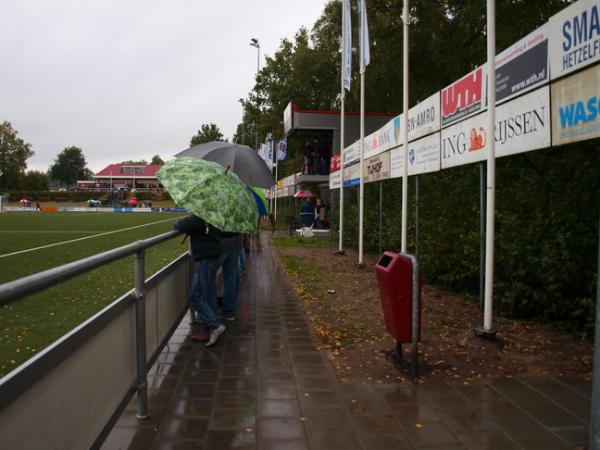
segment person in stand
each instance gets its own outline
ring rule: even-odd
[[[192,215],[179,220],[174,224],[174,228],[184,233],[190,237],[190,248],[192,257],[197,263],[196,269],[189,294],[190,303],[203,321],[207,330],[207,335],[195,335],[191,338],[196,341],[206,341],[206,347],[210,347],[216,344],[227,328],[219,321],[218,314],[215,285],[215,278],[224,250],[222,245],[221,232],[197,216]]]
[[[326,207],[322,200],[318,199],[316,203],[315,210],[314,209],[315,215],[315,225],[317,229],[325,228],[326,220]]]
[[[303,149],[304,162],[303,173],[304,175],[310,174],[314,149],[314,148],[310,142],[311,141],[308,141],[304,144]]]

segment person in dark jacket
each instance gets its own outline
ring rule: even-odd
[[[226,328],[219,320],[215,286],[216,273],[221,263],[221,259],[224,253],[221,238],[221,232],[197,216],[192,215],[181,219],[175,223],[174,227],[190,236],[190,246],[192,258],[197,262],[197,266],[190,290],[190,302],[203,321],[207,329],[207,336],[197,335],[192,336],[193,340],[202,341],[206,340],[206,346],[210,347],[216,344]]]

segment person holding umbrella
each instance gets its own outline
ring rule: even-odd
[[[258,220],[258,213],[255,202],[250,192],[237,176],[217,163],[196,158],[184,157],[167,162],[157,173],[158,179],[178,205],[185,207],[194,215],[179,220],[174,227],[190,236],[192,258],[198,262],[190,294],[190,304],[195,308],[206,325],[208,334],[204,336],[193,336],[194,340],[207,340],[206,346],[210,347],[216,344],[226,328],[219,320],[218,315],[215,285],[216,272],[220,266],[230,264],[236,268],[237,257],[239,246],[239,233],[253,234]],[[237,293],[237,271],[229,272],[235,274],[230,280],[224,278],[225,288],[225,315],[234,310]]]
[[[207,329],[208,335],[193,335],[191,340],[202,341],[207,341],[206,346],[210,347],[217,343],[226,328],[219,320],[217,313],[217,304],[215,288],[215,277],[220,264],[220,260],[225,252],[222,245],[220,232],[215,228],[196,215],[191,215],[175,222],[174,228],[186,233],[190,238],[190,248],[192,257],[197,263],[196,269],[190,290],[190,303],[202,319]]]

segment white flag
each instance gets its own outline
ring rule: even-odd
[[[344,26],[342,40],[343,64],[343,78],[344,88],[350,92],[351,78],[352,48],[351,16],[350,0],[343,0],[343,12]]]
[[[370,62],[370,50],[368,28],[367,14],[366,5],[366,0],[358,0],[359,26],[360,69],[360,73],[364,73],[366,67]],[[364,37],[363,34],[363,26],[364,28]]]

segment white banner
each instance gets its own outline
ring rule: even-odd
[[[553,80],[600,60],[600,19],[599,15],[600,3],[596,0],[579,0],[550,18],[550,44],[551,78]]]
[[[352,144],[344,149],[342,154],[342,158],[343,166],[346,166],[360,159],[360,155],[359,151],[360,149],[359,142],[357,141]]]
[[[331,172],[329,176],[329,189],[332,190],[339,189],[341,184],[341,170],[339,170],[335,172]]]
[[[343,13],[344,26],[342,42],[343,62],[342,66],[344,71],[343,78],[344,88],[349,91],[351,86],[351,72],[352,50],[352,39],[351,16],[351,11],[350,0],[343,0]]]
[[[390,178],[403,178],[403,161],[404,157],[403,150],[403,145],[395,148],[390,151]]]
[[[495,127],[496,157],[500,157],[542,148],[550,147],[550,123],[549,88],[546,86],[536,91],[508,102],[496,108],[496,123]],[[489,138],[486,133],[487,119],[487,111],[455,125],[442,130],[441,137],[441,169],[482,161],[487,158],[487,145]]]
[[[438,171],[440,170],[440,132],[434,134],[413,142],[409,143],[408,160],[408,175],[414,175]]]
[[[395,133],[395,126],[394,119],[388,122],[388,123],[378,130],[371,134],[365,137],[365,149],[363,157],[365,159],[369,158],[382,153],[397,145],[400,142],[396,142]]]
[[[357,7],[358,5],[359,25],[359,42],[360,64],[360,73],[363,73],[370,62],[370,49],[368,29],[368,25],[366,5],[366,0],[358,0]],[[364,26],[364,43],[363,40],[363,33],[362,29]]]
[[[390,178],[390,152],[386,152],[364,161],[363,166],[363,180],[365,184],[371,182],[384,180]]]
[[[354,164],[354,165],[344,168],[344,186],[346,187],[360,185],[360,164]]]
[[[552,112],[553,124],[552,141],[553,145],[560,145],[600,137],[600,64],[586,70],[552,85]]]
[[[440,120],[440,92],[435,93],[409,110],[408,133],[409,141],[411,141],[435,132],[440,130],[441,123]],[[397,142],[399,145],[402,141],[398,140]],[[397,137],[401,137],[399,133]]]

